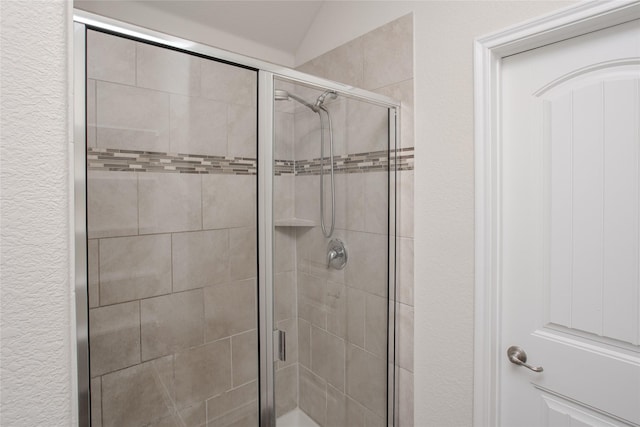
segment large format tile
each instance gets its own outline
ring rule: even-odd
[[[404,171],[399,172],[399,203],[397,216],[399,235],[403,237],[414,237],[414,170]]]
[[[231,338],[232,357],[232,385],[235,387],[252,381],[257,380],[259,359],[258,358],[257,333],[255,329],[242,334],[236,335]]]
[[[387,334],[388,324],[387,319],[388,303],[387,299],[375,295],[367,294],[366,300],[365,335],[365,348],[372,353],[382,358],[386,357],[387,351]]]
[[[91,79],[87,79],[86,92],[86,141],[87,147],[96,147],[96,81]]]
[[[295,268],[296,254],[296,231],[294,227],[276,227],[274,233],[275,246],[274,259],[274,269],[275,273],[293,272]]]
[[[388,292],[387,288],[388,280],[388,240],[387,236],[378,234],[355,232],[349,232],[347,241],[349,252],[349,261],[345,269],[346,281],[348,285],[386,298]]]
[[[102,395],[101,391],[102,387],[101,381],[101,377],[91,378],[90,389],[91,427],[102,427]]]
[[[403,304],[396,304],[396,315],[397,323],[396,328],[398,336],[396,338],[396,363],[401,367],[413,373],[413,371],[414,325],[414,308]]]
[[[171,95],[170,102],[170,152],[177,153],[223,156],[227,156],[227,107],[225,103],[199,98],[177,95]]]
[[[367,294],[365,292],[351,288],[347,288],[347,341],[364,348],[365,344],[365,333],[366,299]]]
[[[326,285],[327,299],[326,303],[327,321],[327,331],[341,338],[346,338],[348,325],[347,322],[347,311],[348,307],[347,294],[347,289],[344,285],[330,281],[327,281]]]
[[[165,294],[171,292],[171,237],[167,235],[154,235],[152,236],[126,237],[100,240],[99,248],[100,254],[100,303],[104,305]]]
[[[146,425],[166,417],[170,414],[173,367],[172,357],[167,357],[108,374],[102,377],[102,411],[104,427],[122,427],[127,426],[136,427]]]
[[[273,216],[275,221],[283,219],[295,218],[295,183],[297,179],[293,174],[284,174],[286,175],[274,176],[273,183]]]
[[[201,402],[222,392],[229,389],[231,385],[231,352],[230,339],[225,339],[189,349],[175,355],[175,384],[176,404],[180,407],[186,407]]]
[[[249,106],[228,104],[227,128],[228,142],[227,151],[229,156],[234,157],[257,158],[257,108],[254,106]]]
[[[138,301],[91,309],[89,313],[89,328],[91,344],[90,360],[91,376],[93,377],[131,366],[140,362],[140,311]]]
[[[87,226],[89,238],[111,237],[138,234],[138,185],[137,174],[132,172],[119,172],[89,171],[87,175]]]
[[[414,269],[414,240],[411,238],[399,238],[397,241],[397,245],[396,249],[397,253],[396,266],[397,270],[396,279],[397,300],[402,303],[413,307]]]
[[[257,327],[257,317],[256,296],[257,292],[255,278],[223,285],[215,286],[204,289],[205,325],[205,341],[211,341],[254,329]]]
[[[338,47],[298,67],[300,71],[307,72],[325,78],[357,87],[362,87],[363,81],[363,38],[360,37]]]
[[[254,381],[224,392],[214,397],[207,400],[206,407],[210,419],[216,419],[229,412],[258,399],[258,390],[257,381]]]
[[[298,360],[300,364],[308,369],[311,369],[311,324],[302,318],[298,318],[298,325],[297,329],[298,333]]]
[[[87,33],[87,78],[131,85],[135,85],[135,59],[136,55],[135,48],[135,42],[125,38],[90,30]]]
[[[364,69],[363,89],[374,89],[408,79],[413,77],[413,14],[408,14],[362,36],[363,41]]]
[[[386,402],[387,394],[386,388],[387,380],[387,369],[385,359],[380,359],[365,351],[352,345],[347,345],[347,354],[346,376],[347,384],[346,389],[348,395],[372,411],[379,416],[384,416],[386,412],[387,400]]]
[[[169,232],[189,231],[202,229],[201,177],[199,175],[163,173],[142,173],[139,178],[139,228],[141,234]]]
[[[297,388],[298,378],[296,365],[292,365],[275,372],[276,406],[276,418],[293,410],[297,407],[298,398],[297,393]]]
[[[169,148],[169,94],[152,90],[98,81],[96,89],[96,107],[97,147],[162,152],[167,152]]]
[[[280,160],[294,160],[294,115],[290,113],[276,111],[274,114],[274,137],[275,141],[274,152],[275,159]]]
[[[400,133],[401,137],[399,146],[403,148],[414,147],[415,143],[414,132],[414,107],[413,95],[414,81],[412,77],[411,79],[406,80],[376,89],[375,92],[384,95],[401,102],[401,124]]]
[[[294,318],[276,322],[276,328],[285,333],[286,343],[286,361],[277,361],[277,369],[294,364],[298,363],[298,339],[297,328],[298,320]]]
[[[345,341],[316,327],[311,327],[311,370],[330,384],[339,390],[344,390],[345,356]]]
[[[199,288],[226,283],[229,277],[229,230],[210,230],[202,231],[172,234],[173,291],[176,291]]]
[[[388,234],[389,228],[389,177],[387,172],[371,172],[364,174],[365,184],[364,200],[365,204],[364,210],[365,214],[365,231],[372,233],[383,234]]]
[[[396,375],[398,386],[398,406],[397,410],[398,416],[398,421],[397,425],[400,427],[409,427],[414,426],[414,418],[413,414],[414,408],[414,388],[413,373],[401,368],[396,368]]]
[[[201,72],[201,84],[202,96],[208,98],[234,104],[238,104],[248,106],[255,106],[257,98],[257,72],[211,60],[202,59]]]
[[[247,279],[257,276],[257,231],[255,227],[244,227],[242,228],[235,228],[229,229],[229,276],[232,281]]]
[[[96,239],[92,239],[87,241],[87,264],[88,272],[87,270],[88,282],[88,304],[90,308],[93,308],[99,306],[99,241]]]
[[[144,43],[136,43],[137,86],[172,93],[195,96],[200,94],[200,59],[192,55]]]
[[[258,425],[259,421],[259,411],[258,400],[246,404],[233,410],[218,418],[212,419],[210,416],[207,422],[207,427],[254,427]]]
[[[298,273],[298,313],[299,317],[306,320],[312,324],[326,330],[326,297],[325,281],[314,276]]]
[[[388,109],[377,105],[357,100],[349,99],[347,105],[347,149],[349,153],[363,153],[383,150],[388,149]]]
[[[295,284],[295,272],[287,272],[285,273],[276,273],[274,280],[274,320],[277,322],[282,320],[295,318],[297,312],[296,308],[297,302]]]
[[[327,390],[327,426],[336,427],[365,427],[365,415],[366,409],[340,391],[328,385]]]
[[[299,408],[303,411],[321,426],[326,426],[326,382],[321,378],[317,376],[305,368],[301,366],[299,368]]]
[[[183,292],[146,299],[141,301],[141,352],[143,360],[148,360],[176,352],[182,349],[203,343],[203,327],[204,319],[203,296],[202,289],[191,291]]]
[[[257,181],[255,176],[212,174],[202,175],[202,196],[203,224],[205,229],[215,229],[237,227],[253,227],[256,223],[257,195]]]

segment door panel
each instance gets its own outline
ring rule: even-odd
[[[502,302],[501,345],[501,426],[640,425],[640,357],[639,342],[640,320],[640,167],[640,21],[635,21],[506,58],[503,63],[501,174],[502,189],[500,282]],[[544,371],[538,374],[507,361],[506,348],[516,344],[527,351],[530,364],[543,366]]]

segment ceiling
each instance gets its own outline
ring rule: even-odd
[[[139,2],[148,7],[152,7],[179,17],[208,26],[212,27],[242,38],[251,40],[273,48],[294,54],[311,26],[323,2],[314,0],[294,1],[271,1],[267,0],[251,1],[238,0],[234,1],[189,1],[153,1],[145,0]]]

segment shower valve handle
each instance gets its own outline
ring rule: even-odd
[[[347,262],[347,252],[343,242],[338,239],[331,240],[327,249],[327,268],[332,268],[340,270],[344,268]]]

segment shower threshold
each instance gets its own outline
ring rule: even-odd
[[[308,415],[298,408],[285,414],[277,418],[277,422],[276,423],[277,427],[319,427]]]

